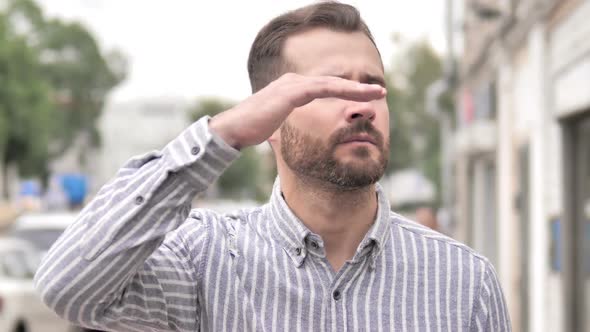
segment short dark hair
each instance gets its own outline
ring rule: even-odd
[[[377,48],[372,35],[367,25],[362,19],[358,10],[353,6],[333,1],[326,1],[306,6],[283,14],[273,19],[259,31],[251,47],[248,60],[248,71],[253,94],[263,88],[281,75],[292,69],[282,54],[283,45],[288,37],[311,28],[324,27],[335,31],[352,32],[362,31]]]

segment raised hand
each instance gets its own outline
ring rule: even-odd
[[[237,150],[262,143],[272,135],[295,108],[303,106],[318,98],[337,98],[354,101],[365,102],[385,97],[386,91],[381,85],[359,83],[354,81],[332,76],[305,76],[291,73],[287,73],[234,107],[229,110],[219,114],[210,121],[209,128]]]

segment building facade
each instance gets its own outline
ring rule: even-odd
[[[92,191],[96,192],[102,185],[112,178],[124,163],[132,157],[161,149],[190,125],[190,119],[188,113],[189,103],[182,99],[170,98],[144,98],[137,100],[119,103],[109,103],[105,109],[99,121],[102,143],[101,149],[97,156],[96,165],[92,172],[93,178],[93,186]]]
[[[551,0],[485,1],[465,0],[464,53],[461,60],[459,84],[456,97],[458,107],[457,128],[454,134],[453,160],[455,183],[453,211],[457,221],[456,236],[489,257],[497,270],[504,288],[515,331],[590,331],[590,199],[590,19],[590,0]]]

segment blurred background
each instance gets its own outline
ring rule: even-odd
[[[391,124],[390,165],[381,183],[389,195],[393,209],[468,244],[486,256],[495,266],[505,293],[515,331],[590,331],[590,19],[590,0],[419,0],[411,1],[343,1],[356,6],[372,30],[386,66]],[[162,147],[196,119],[223,111],[250,95],[246,66],[249,47],[259,29],[274,16],[313,1],[214,1],[0,0],[0,234],[0,331],[77,331],[46,311],[32,289],[32,277],[39,260],[84,205],[129,157]],[[264,144],[246,151],[196,205],[223,211],[260,204],[268,198],[276,172],[270,148]]]

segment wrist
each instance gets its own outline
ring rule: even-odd
[[[238,140],[232,132],[232,131],[228,129],[220,115],[216,115],[210,119],[208,125],[210,130],[212,134],[216,135],[220,138],[227,144],[233,148],[240,151],[242,147]]]

